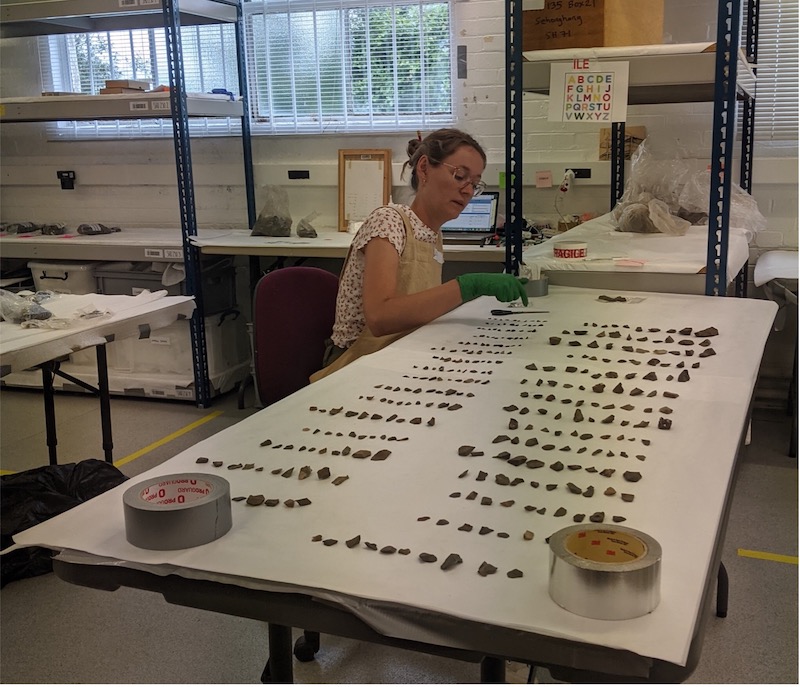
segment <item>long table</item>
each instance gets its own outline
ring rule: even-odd
[[[67,234],[58,236],[37,234],[0,236],[0,250],[4,257],[55,260],[141,261],[182,262],[182,239],[179,229],[157,228],[126,228],[120,232],[96,235]],[[345,258],[353,237],[350,233],[322,229],[316,238],[251,236],[249,230],[225,229],[200,229],[193,241],[206,255],[240,255],[262,257]],[[447,244],[444,249],[447,259],[454,261],[481,261],[503,263],[506,249],[493,246],[481,247],[473,244],[455,245]]]
[[[166,290],[156,293],[144,292],[136,296],[126,296],[58,294],[41,305],[52,312],[53,320],[61,320],[63,326],[59,328],[26,328],[8,321],[0,322],[0,377],[4,377],[14,372],[39,367],[42,373],[46,431],[50,463],[57,464],[57,444],[53,380],[54,375],[59,374],[99,396],[104,455],[107,462],[113,461],[113,447],[106,349],[106,343],[130,337],[147,338],[151,330],[167,326],[180,317],[190,317],[194,309],[194,298],[186,296],[166,296]],[[96,352],[98,379],[97,389],[59,370],[59,361],[77,351],[94,347]]]
[[[15,537],[20,545],[42,545],[62,552],[55,571],[69,581],[109,590],[124,584],[157,591],[171,601],[271,622],[273,680],[291,680],[287,628],[294,626],[471,659],[506,658],[550,667],[564,675],[664,681],[686,678],[699,657],[708,602],[714,585],[739,450],[761,356],[777,306],[765,301],[553,287],[548,297],[532,299],[532,308],[548,313],[493,316],[496,301],[482,297],[189,449],[139,478],[186,472],[214,473],[229,480],[233,497],[260,494],[281,504],[270,509],[232,502],[234,523],[230,533],[207,545],[176,551],[147,551],[125,540],[121,487]],[[578,617],[558,607],[548,596],[548,535],[573,523],[574,516],[601,513],[609,525],[614,516],[657,539],[663,550],[660,605],[642,618],[612,622]],[[459,553],[464,563],[447,572],[438,566],[451,553]],[[507,462],[517,454],[544,462],[542,467]],[[568,481],[595,491],[591,497],[569,493]],[[495,564],[498,573],[484,577],[476,572],[483,561]],[[419,553],[436,554],[437,565],[420,563]],[[382,448],[390,452],[384,461],[368,459]],[[642,478],[632,483],[623,473],[634,471]],[[312,468],[308,479],[297,479],[305,466]],[[623,296],[625,301],[601,300],[599,296]],[[331,479],[316,476],[326,466]],[[344,545],[358,534],[359,545]]]

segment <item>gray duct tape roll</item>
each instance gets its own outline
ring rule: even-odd
[[[226,480],[213,475],[194,473],[168,475],[149,479],[132,486],[124,492],[123,500],[126,537],[129,543],[141,548],[156,550],[174,550],[194,547],[216,540],[229,531],[232,525],[230,487]]]
[[[660,572],[662,552],[659,543],[647,534],[622,526],[596,527],[577,525],[560,530],[550,537],[550,561],[549,590],[551,598],[560,606],[577,615],[604,620],[620,620],[638,617],[653,611],[660,601]]]

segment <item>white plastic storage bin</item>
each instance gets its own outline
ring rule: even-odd
[[[110,368],[145,374],[170,374],[185,375],[191,378],[193,374],[193,361],[189,320],[179,320],[166,327],[150,331],[149,338],[136,339],[130,338],[117,341],[108,346],[108,362]],[[247,338],[245,316],[232,314],[204,317],[209,377],[213,378],[249,360],[249,346]]]
[[[29,261],[28,266],[32,273],[36,291],[50,290],[57,293],[78,294],[96,293],[96,281],[93,270],[100,262],[66,262],[44,261]]]

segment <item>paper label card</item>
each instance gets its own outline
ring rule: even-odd
[[[551,63],[549,121],[600,123],[625,122],[627,114],[627,99],[629,62],[598,62],[594,60],[581,58],[566,62]]]

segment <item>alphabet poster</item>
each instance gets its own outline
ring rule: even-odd
[[[603,123],[626,122],[629,62],[600,62],[580,57],[569,62],[551,63],[549,121]]]

